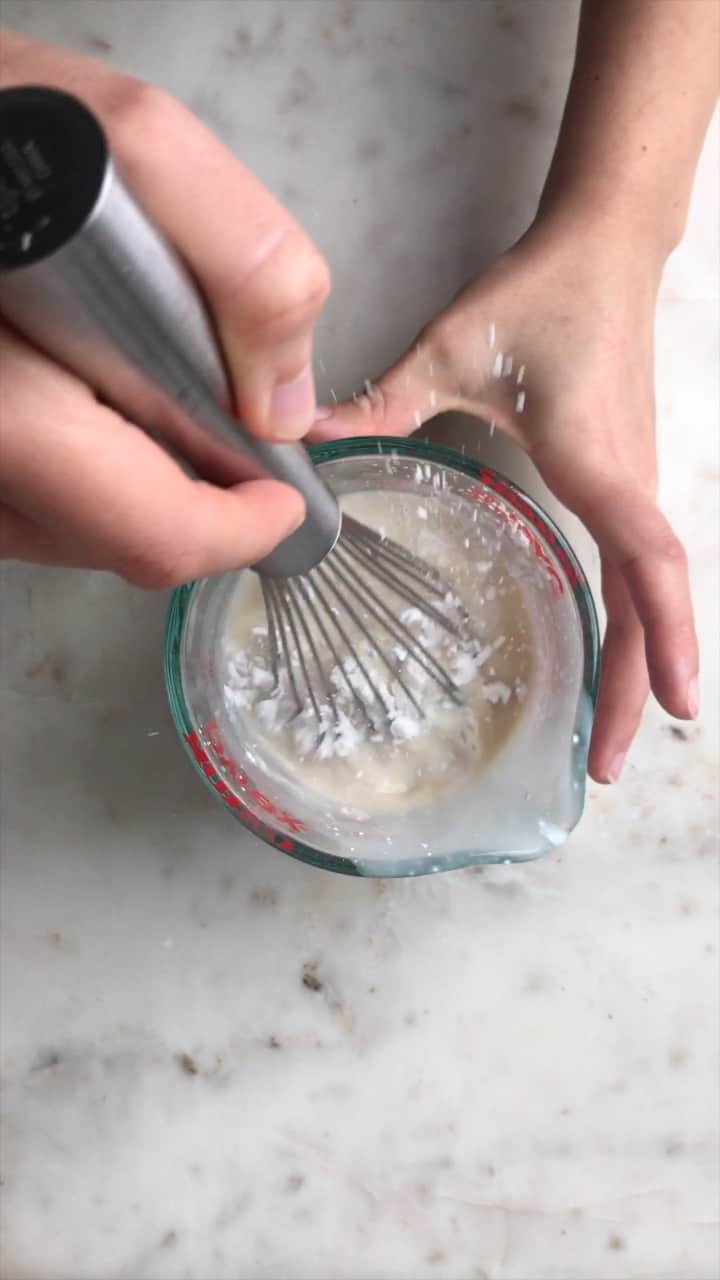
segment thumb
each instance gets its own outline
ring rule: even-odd
[[[434,359],[431,346],[416,342],[404,355],[374,382],[365,380],[363,392],[335,406],[319,406],[309,438],[313,442],[366,435],[409,435],[434,416],[457,406],[459,398],[448,390],[445,363]]]

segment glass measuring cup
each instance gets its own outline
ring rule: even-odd
[[[597,617],[587,580],[568,542],[533,500],[497,473],[451,450],[410,440],[369,437],[315,446],[311,454],[337,495],[389,489],[419,496],[444,475],[442,491],[477,506],[478,519],[503,549],[504,563],[521,585],[532,627],[534,670],[531,695],[515,728],[476,778],[415,808],[379,813],[359,813],[299,784],[281,768],[269,765],[251,736],[242,739],[224,698],[226,663],[223,645],[229,610],[238,587],[238,574],[197,582],[174,591],[169,608],[165,642],[165,678],[173,720],[194,766],[214,793],[247,828],[279,850],[318,867],[348,874],[385,877],[411,876],[477,864],[533,859],[563,842],[580,818],[584,802],[586,763],[598,679],[599,649]]]

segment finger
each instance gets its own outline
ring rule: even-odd
[[[119,161],[142,205],[173,242],[196,277],[212,309],[233,380],[236,411],[252,432],[281,439],[297,438],[308,431],[315,414],[315,392],[312,365],[313,324],[329,290],[329,270],[315,247],[286,211],[218,139],[176,101],[146,88],[131,111],[110,132]]]
[[[426,327],[404,355],[380,377],[372,383],[366,380],[363,393],[338,406],[320,406],[309,439],[319,441],[370,434],[408,435],[439,414],[453,409],[498,425],[512,435],[516,412],[522,412],[525,392],[518,392],[517,374],[511,379],[503,372],[502,353],[495,353],[485,340],[468,342],[468,319],[451,307]],[[500,372],[494,367],[500,358]]]
[[[603,593],[607,614],[607,624],[603,647],[600,686],[589,755],[588,771],[596,781],[605,783],[619,781],[627,753],[638,727],[650,688],[646,661],[643,629],[623,577],[615,567],[605,562],[603,566]]]
[[[44,532],[56,548],[52,560],[111,569],[140,586],[164,587],[252,564],[263,557],[301,522],[305,508],[297,491],[271,480],[250,481],[227,491],[190,478],[148,437],[110,411],[80,396],[72,408],[66,396],[61,427],[54,417],[51,431],[43,418],[34,416],[3,428],[3,474],[0,491],[5,506]],[[28,558],[46,558],[47,542],[18,521],[5,521],[6,554],[21,555],[29,537]]]
[[[623,577],[643,628],[647,666],[653,692],[663,707],[677,718],[694,718],[698,712],[698,649],[690,591],[687,558],[680,541],[654,502],[637,484],[624,483],[602,472],[607,463],[579,456],[543,469],[543,459],[536,459],[557,496],[581,518],[597,542],[603,555]]]
[[[457,397],[451,394],[447,385],[447,364],[435,351],[431,344],[420,341],[373,383],[367,381],[363,392],[349,401],[332,407],[322,406],[317,415],[309,437],[313,442],[365,435],[408,435],[438,414],[457,406]]]

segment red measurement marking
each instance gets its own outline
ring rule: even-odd
[[[571,586],[575,587],[579,582],[578,574],[568,555],[544,520],[523,497],[492,472],[483,469],[480,474],[481,483],[471,491],[470,496],[490,509],[512,528],[526,538],[531,549],[551,580],[552,588],[556,595],[564,594],[564,583],[541,541],[530,527],[503,503],[497,501],[487,491],[488,487],[503,497],[511,507],[517,508],[552,547],[554,554],[560,563]]]
[[[200,734],[204,734],[216,755],[220,766],[225,769],[239,789],[247,793],[248,799],[283,826],[296,833],[304,831],[305,825],[302,821],[289,815],[255,787],[252,781],[227,754],[215,721],[211,721],[200,730],[185,735],[185,739],[196,761],[211,784],[229,808],[242,812],[244,819],[250,826],[286,852],[293,853],[295,849],[293,842],[266,825],[230,788],[227,783],[219,774],[217,768],[202,744]]]

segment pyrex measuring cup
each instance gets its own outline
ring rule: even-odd
[[[444,493],[477,504],[478,520],[502,549],[507,570],[521,583],[532,627],[534,674],[530,696],[516,727],[476,779],[409,810],[361,814],[302,786],[268,764],[251,736],[240,737],[224,695],[226,664],[223,643],[229,608],[237,590],[238,574],[197,582],[173,592],[166,627],[165,672],[170,706],[176,727],[198,773],[234,816],[269,845],[316,866],[349,874],[386,877],[423,874],[475,864],[533,859],[563,842],[580,818],[584,801],[586,764],[598,676],[599,647],[597,617],[586,577],[565,538],[533,500],[498,474],[450,450],[410,440],[367,438],[315,446],[311,453],[337,495],[380,489],[419,494],[442,472]]]

